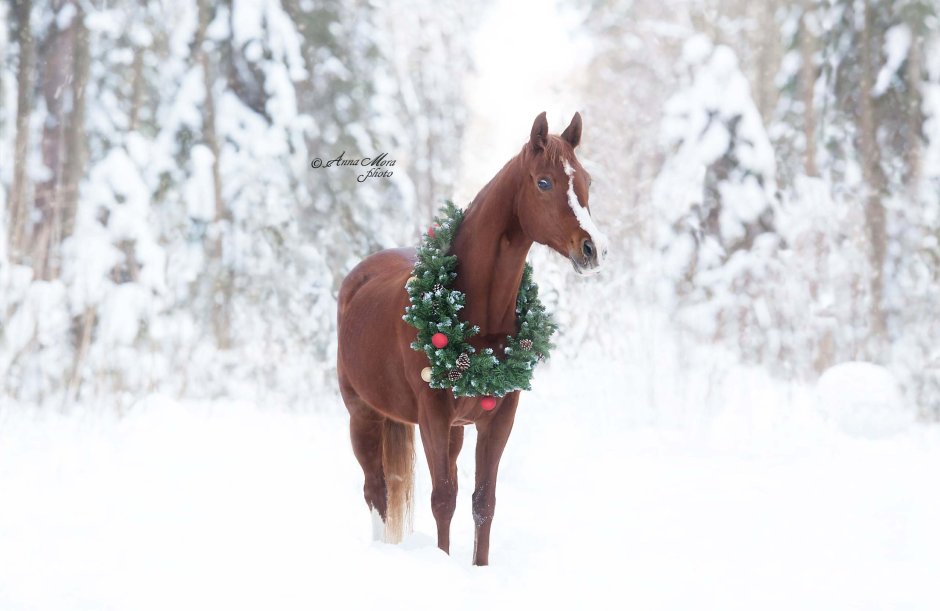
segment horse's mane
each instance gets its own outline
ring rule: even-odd
[[[548,161],[553,164],[558,161],[559,157],[563,160],[569,160],[569,155],[570,145],[560,137],[555,135],[550,135],[547,139],[545,145],[544,152]]]
[[[570,149],[570,145],[560,137],[555,135],[549,135],[545,143],[543,151],[548,161],[553,164],[560,160],[567,160],[570,162],[574,158],[573,153],[569,153]],[[509,160],[503,167],[478,193],[471,202],[472,205],[483,197],[493,186],[502,174],[512,168],[516,171],[522,168],[523,159],[529,151],[529,143],[525,143],[519,154]]]

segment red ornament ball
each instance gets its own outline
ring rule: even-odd
[[[491,396],[486,396],[481,399],[480,404],[483,410],[488,411],[493,410],[496,406],[496,399]]]
[[[435,230],[441,226],[437,225],[432,225],[428,230],[428,235],[432,238],[436,237],[435,236]]]
[[[434,346],[439,349],[446,347],[448,343],[448,339],[446,335],[442,333],[438,332],[432,336],[431,341]]]

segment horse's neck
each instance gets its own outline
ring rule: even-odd
[[[476,197],[468,209],[455,238],[453,249],[458,258],[458,276],[454,285],[466,294],[466,303],[460,318],[481,328],[481,336],[515,334],[515,306],[527,254],[533,242],[523,234],[516,212],[516,195],[521,185],[517,158],[505,166]]]

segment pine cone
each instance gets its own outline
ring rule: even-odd
[[[433,287],[433,292],[436,293],[440,291],[443,291],[443,287],[440,283],[436,283]]]
[[[451,382],[455,382],[461,378],[463,374],[459,371],[453,370],[448,373],[448,378]]]
[[[466,353],[461,353],[456,360],[456,364],[459,370],[464,371],[470,367],[470,356]]]
[[[520,347],[524,350],[531,350],[533,344],[532,340],[528,339],[524,339],[520,341]]]

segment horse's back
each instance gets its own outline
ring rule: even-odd
[[[410,389],[405,381],[401,338],[406,337],[409,330],[402,319],[408,298],[405,286],[414,264],[415,250],[408,248],[382,250],[367,257],[349,272],[340,287],[337,316],[338,336],[337,366],[343,393],[353,393],[375,409],[389,416],[404,420],[411,420],[410,414],[398,413],[403,410],[410,412],[413,408]],[[406,402],[410,405],[397,405]]]
[[[398,288],[403,291],[405,283],[415,262],[415,250],[411,248],[396,248],[383,250],[366,257],[348,273],[341,285],[338,298],[338,314],[341,321],[343,316],[345,308],[358,292],[365,287],[371,292],[386,290],[400,278],[401,284]]]

